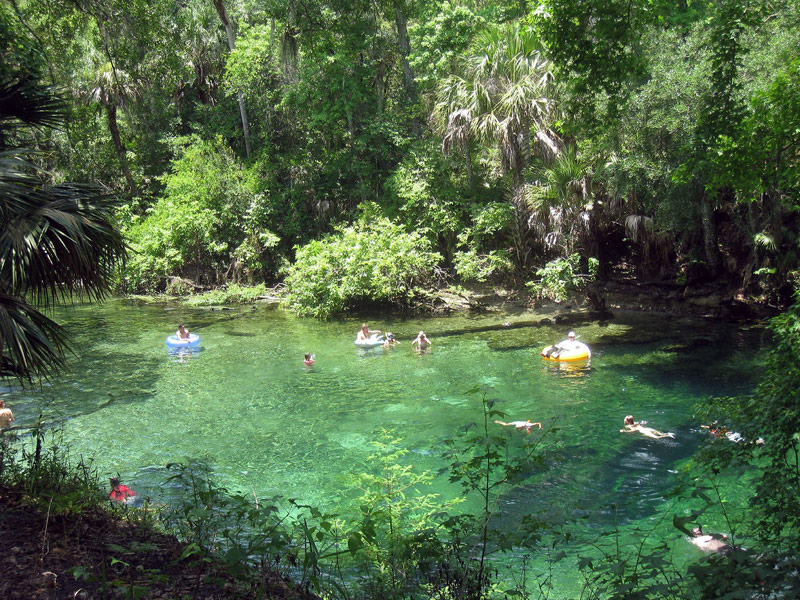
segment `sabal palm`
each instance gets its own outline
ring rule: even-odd
[[[587,232],[591,211],[592,192],[589,171],[579,158],[574,146],[568,146],[548,165],[544,165],[535,172],[537,183],[528,187],[529,206],[531,210],[530,226],[547,247],[562,245],[565,256],[573,253],[575,245],[583,234]]]
[[[116,151],[122,172],[126,179],[131,194],[136,197],[139,193],[128,164],[127,151],[120,134],[117,113],[119,108],[126,109],[130,99],[138,96],[138,91],[134,83],[126,72],[116,69],[109,61],[99,61],[92,75],[92,81],[88,84],[88,88],[78,92],[84,97],[87,103],[99,106],[106,112],[110,134]]]
[[[111,212],[116,200],[98,194],[96,188],[78,184],[47,185],[40,170],[26,158],[32,151],[2,147],[0,153],[0,378],[14,377],[22,381],[47,376],[64,366],[64,355],[68,340],[62,328],[39,309],[58,301],[76,296],[103,297],[108,291],[113,268],[125,254],[125,246],[119,233],[112,224]],[[0,83],[0,139],[9,139],[5,134],[13,125],[51,125],[59,121],[62,106],[53,94],[30,79],[11,83]]]
[[[552,72],[550,63],[541,54],[538,40],[533,32],[516,24],[510,24],[489,29],[477,36],[472,54],[465,59],[462,75],[449,76],[438,88],[434,119],[443,134],[443,149],[446,153],[455,147],[467,152],[471,140],[495,147],[498,152],[502,174],[510,174],[512,181],[510,196],[517,212],[518,230],[515,236],[518,258],[522,259],[527,217],[527,206],[522,193],[523,175],[532,153],[531,136],[552,152],[558,147],[548,127],[551,109]]]

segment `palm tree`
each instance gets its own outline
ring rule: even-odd
[[[94,78],[88,90],[80,93],[89,104],[94,104],[106,111],[109,129],[122,171],[128,184],[130,194],[134,197],[138,196],[139,192],[130,170],[127,158],[127,150],[120,135],[117,116],[118,108],[125,108],[130,98],[138,93],[130,77],[125,72],[115,68],[109,60],[98,66],[93,74]]]
[[[530,225],[547,250],[559,246],[564,257],[572,254],[589,233],[593,207],[592,177],[588,168],[580,159],[574,146],[570,145],[565,148],[558,157],[549,164],[533,171],[537,182],[527,188],[528,201],[531,212]]]
[[[111,212],[116,203],[114,198],[99,195],[93,186],[65,183],[48,186],[44,175],[27,157],[35,153],[29,150],[8,148],[9,132],[20,125],[43,127],[59,123],[63,117],[63,105],[58,96],[32,79],[0,82],[0,225],[0,378],[15,378],[24,383],[36,377],[46,377],[64,367],[68,339],[63,329],[40,310],[58,301],[76,297],[101,298],[107,294],[113,269],[125,255],[125,246],[120,234],[113,226]]]
[[[513,240],[519,266],[526,264],[529,251],[527,245],[529,213],[523,187],[523,175],[534,150],[550,157],[558,152],[559,140],[549,127],[551,108],[552,73],[550,63],[542,56],[538,39],[532,30],[521,28],[517,23],[490,28],[477,36],[473,53],[465,61],[462,75],[451,76],[438,87],[434,119],[443,135],[443,151],[460,148],[471,162],[469,141],[473,140],[495,147],[499,157],[501,174],[510,176],[509,196],[517,217]]]

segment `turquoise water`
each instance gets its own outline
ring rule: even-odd
[[[443,467],[440,442],[466,423],[481,420],[480,396],[465,394],[476,385],[483,386],[510,420],[530,418],[558,430],[548,434],[548,467],[499,498],[500,517],[510,523],[529,513],[582,518],[575,528],[600,533],[616,526],[653,529],[674,541],[677,554],[691,558],[693,550],[670,526],[671,514],[689,509],[663,497],[675,484],[677,472],[704,437],[692,415],[692,406],[708,397],[750,393],[761,374],[757,350],[767,343],[761,328],[645,314],[618,314],[607,322],[588,321],[571,325],[594,352],[589,364],[567,365],[542,361],[540,348],[563,338],[568,328],[541,321],[548,316],[522,312],[488,313],[433,318],[372,316],[369,327],[393,331],[402,344],[392,349],[359,349],[352,343],[361,320],[319,321],[297,318],[271,305],[228,310],[187,309],[116,300],[100,306],[77,306],[56,315],[75,337],[77,353],[69,373],[37,391],[6,390],[3,396],[22,426],[33,424],[41,411],[47,421],[60,423],[73,453],[93,456],[102,476],[118,474],[141,494],[161,498],[166,464],[191,458],[209,462],[220,484],[266,497],[278,494],[332,510],[355,497],[352,475],[369,470],[368,459],[383,427],[402,435],[410,463],[420,470]],[[201,348],[190,353],[169,354],[164,342],[180,321],[202,337]],[[656,440],[618,433],[627,412],[659,429],[675,433],[675,439]],[[555,585],[569,598],[579,580],[569,560],[555,569]],[[409,344],[422,328],[434,342],[429,352],[419,354]],[[440,476],[433,487],[446,498],[459,493]],[[525,434],[496,426],[517,447]],[[304,352],[317,354],[312,368],[303,364]]]

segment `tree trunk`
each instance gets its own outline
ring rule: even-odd
[[[119,159],[121,169],[126,179],[132,197],[139,196],[138,188],[135,183],[129,168],[127,160],[127,151],[121,140],[116,117],[117,107],[113,104],[107,107],[108,120],[110,133]]]
[[[235,48],[235,40],[232,28],[225,9],[223,0],[213,0],[214,5],[225,28],[228,42],[229,50],[232,52]],[[251,155],[251,147],[249,133],[249,124],[243,94],[240,90],[237,94],[243,130],[246,151],[246,155],[249,159]]]
[[[464,150],[466,163],[466,168],[468,180],[469,188],[473,193],[475,192],[474,175],[473,170],[471,149],[469,140],[467,140],[464,146]]]
[[[403,11],[402,0],[399,0],[395,6],[395,19],[398,36],[398,42],[404,75],[405,84],[407,95],[412,106],[416,104],[416,87],[414,75],[408,60],[408,56],[410,52],[410,47],[408,38],[406,17]],[[420,137],[420,123],[419,118],[415,115],[412,120],[412,131],[415,137]]]
[[[720,267],[720,254],[717,239],[717,234],[714,216],[714,202],[712,197],[704,190],[700,190],[701,197],[700,202],[701,221],[703,236],[703,241],[705,254],[708,265],[713,276],[718,276]]]

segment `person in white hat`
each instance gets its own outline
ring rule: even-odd
[[[550,347],[547,352],[547,356],[550,357],[557,358],[562,352],[577,349],[579,343],[575,341],[576,335],[574,331],[569,331],[566,339]]]

